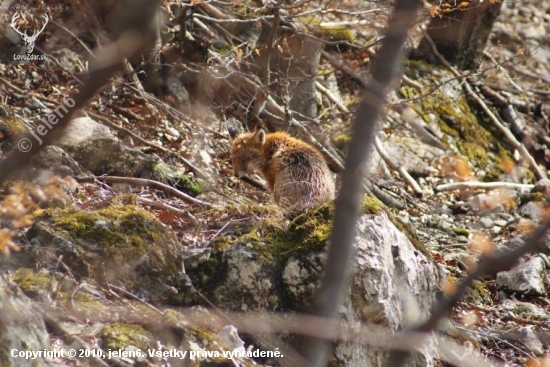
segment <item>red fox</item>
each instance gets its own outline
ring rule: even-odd
[[[263,129],[259,129],[255,132],[238,135],[235,129],[229,128],[233,169],[236,177],[256,173],[263,177],[272,193],[275,201],[286,215],[295,215],[334,199],[335,185],[326,161],[318,150],[311,145],[284,132],[266,133]]]

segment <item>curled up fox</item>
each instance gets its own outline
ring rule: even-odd
[[[231,143],[231,155],[234,173],[236,177],[257,173],[266,181],[275,201],[285,214],[293,216],[330,201],[334,199],[335,185],[326,161],[318,150],[311,145],[284,132],[266,133],[264,129],[259,129],[254,132],[238,134],[236,130],[230,127],[229,131]]]

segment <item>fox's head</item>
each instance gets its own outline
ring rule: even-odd
[[[233,169],[235,177],[241,177],[247,174],[252,174],[257,172],[260,168],[264,161],[263,146],[267,135],[263,129],[259,129],[255,132],[251,133],[238,134],[234,128],[229,127],[228,129],[231,143],[231,153]]]

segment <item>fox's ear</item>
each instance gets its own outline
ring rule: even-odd
[[[256,142],[258,144],[263,145],[265,142],[265,130],[264,130],[260,128],[260,129],[257,130],[254,135],[254,142]]]
[[[227,129],[231,140],[235,138],[238,134],[236,129],[230,126],[229,125]]]

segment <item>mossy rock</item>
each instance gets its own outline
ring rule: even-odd
[[[203,193],[204,191],[203,187],[196,181],[187,175],[179,175],[173,184],[173,186],[179,190],[188,194],[195,197]]]
[[[264,224],[261,229],[261,237],[258,230],[253,230],[233,240],[232,242],[248,242],[262,244],[256,249],[268,259],[277,258],[285,259],[296,253],[308,253],[312,251],[322,251],[326,246],[331,234],[334,211],[334,203],[330,202],[308,212],[302,214],[293,219],[286,228]],[[375,198],[365,195],[361,204],[361,213],[375,215],[384,211],[395,226],[406,234],[413,246],[429,258],[432,258],[428,251],[422,244],[411,226],[407,226],[400,222],[386,205]],[[232,243],[226,238],[219,238],[225,243]]]
[[[112,350],[125,349],[131,345],[145,352],[148,348],[155,348],[154,341],[155,340],[154,336],[141,325],[124,323],[114,323],[106,326],[101,333],[101,339],[103,350]]]
[[[332,42],[346,42],[353,43],[355,40],[355,35],[351,29],[347,26],[343,25],[335,25],[333,26],[320,26],[314,29],[315,35],[322,39]]]
[[[474,280],[471,285],[466,291],[464,298],[464,301],[470,303],[478,305],[492,305],[493,303],[491,291],[487,289],[485,284],[482,281]]]
[[[302,16],[296,20],[304,27],[308,29],[316,36],[324,40],[331,42],[345,42],[354,43],[356,38],[354,33],[349,26],[338,24],[322,23],[323,18],[312,16]]]
[[[9,135],[4,137],[14,136],[15,135],[28,133],[29,129],[23,121],[19,119],[14,117],[0,116],[0,132]],[[0,141],[2,140],[3,136],[0,136]]]
[[[57,288],[58,281],[53,277],[52,277],[46,269],[36,272],[28,268],[20,268],[12,275],[12,280],[21,287],[25,294],[31,298],[35,298],[36,296],[49,294]]]
[[[245,233],[224,236],[215,240],[208,258],[188,272],[195,286],[207,299],[218,307],[238,311],[262,310],[279,311],[306,311],[311,304],[313,296],[320,283],[326,262],[326,250],[330,239],[335,208],[333,203],[327,203],[309,212],[301,214],[282,227],[271,224],[269,220],[263,223],[259,223]],[[389,264],[393,262],[405,267],[402,271],[409,269],[410,261],[404,261],[400,256],[413,256],[423,262],[422,269],[433,268],[433,264],[426,264],[424,256],[420,257],[419,245],[420,241],[413,240],[417,245],[415,249],[406,242],[403,249],[393,247],[395,237],[390,237],[383,233],[372,233],[373,228],[385,228],[395,232],[401,242],[404,236],[393,227],[398,226],[410,239],[412,231],[397,221],[389,209],[377,199],[365,196],[360,206],[360,210],[364,217],[360,219],[360,231],[365,236],[357,237],[357,248],[364,257],[373,258],[373,269],[382,262]],[[383,243],[384,247],[383,256],[376,255],[377,243]],[[370,270],[364,268],[356,274],[363,274],[370,274]],[[358,259],[355,265],[364,266],[364,262]],[[382,271],[377,277],[386,279]]]
[[[235,242],[246,243],[252,243],[255,249],[268,261],[275,259],[283,261],[293,254],[308,253],[312,251],[321,251],[325,248],[330,237],[332,226],[332,219],[334,212],[334,207],[333,203],[327,203],[309,212],[301,214],[292,220],[286,228],[275,226],[266,225],[260,230],[253,230],[246,234],[238,238]]]
[[[15,117],[10,117],[3,115],[8,113],[1,104],[0,106],[0,111],[4,111],[0,115],[0,151],[8,152],[13,150],[14,146],[17,142],[17,137],[29,132],[29,129],[23,121]]]
[[[401,231],[405,234],[414,247],[418,250],[429,259],[432,260],[432,255],[426,247],[422,242],[411,225],[405,224],[398,220],[389,207],[388,207],[379,200],[373,197],[365,195],[363,199],[362,208],[362,212],[366,214],[373,214],[375,215],[383,211],[386,213],[390,221]]]
[[[351,136],[349,134],[343,133],[339,133],[332,136],[331,141],[334,145],[337,148],[341,151],[345,151],[348,145],[351,140]]]
[[[161,182],[169,185],[193,197],[196,197],[204,192],[202,185],[190,176],[185,174],[179,174],[175,173],[171,167],[162,162],[157,162],[152,166],[153,171],[153,175],[155,179]]]
[[[87,278],[101,284],[107,283],[116,284],[137,292],[145,298],[156,297],[169,300],[177,295],[171,290],[187,283],[185,275],[181,273],[182,252],[181,245],[173,232],[168,231],[153,214],[135,205],[117,205],[114,201],[110,207],[91,211],[83,211],[72,208],[60,209],[48,209],[28,232],[27,236],[33,245],[30,250],[37,262],[54,266],[59,256],[63,256],[63,261],[70,269],[72,274],[78,279]]]
[[[453,227],[452,230],[455,235],[460,236],[469,236],[470,232],[468,229],[464,228]]]
[[[443,133],[448,135],[448,139],[443,139],[446,143],[453,142],[460,153],[468,159],[474,166],[485,170],[488,174],[482,179],[487,180],[493,180],[505,173],[506,161],[510,159],[508,152],[499,138],[501,134],[489,121],[477,105],[471,103],[465,96],[459,83],[450,72],[440,66],[428,64],[418,61],[409,61],[406,73],[411,78],[421,81],[425,90],[436,89],[427,96],[411,101],[411,106],[425,121],[429,123],[429,115],[435,116],[437,124]],[[418,97],[422,92],[411,86],[404,86],[398,91],[404,99]],[[442,81],[448,83],[441,87],[440,85]]]

